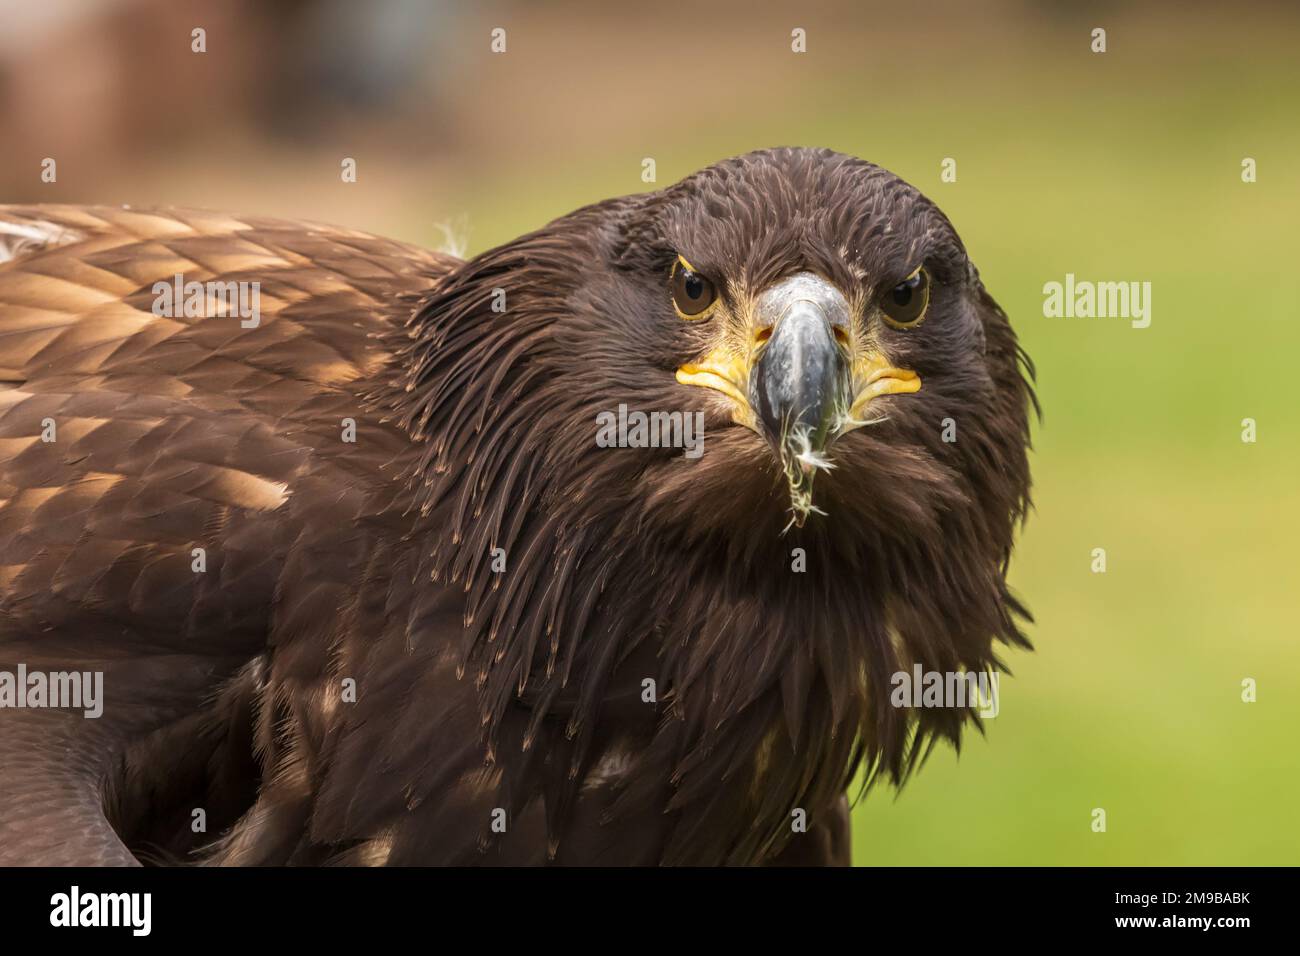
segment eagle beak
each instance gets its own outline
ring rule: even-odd
[[[817,470],[832,467],[824,452],[849,416],[852,403],[852,375],[847,343],[849,339],[848,305],[841,293],[822,278],[805,273],[780,283],[758,299],[756,315],[756,344],[749,377],[749,405],[754,409],[759,431],[777,452],[788,482],[795,526],[801,526],[812,510],[812,486]]]

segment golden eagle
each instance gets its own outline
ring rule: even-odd
[[[775,864],[848,862],[847,790],[856,777],[902,780],[938,739],[956,740],[973,707],[895,707],[892,676],[910,669],[965,674],[1000,668],[995,642],[1027,645],[1004,574],[1027,502],[1031,366],[943,213],[886,169],[824,149],[777,148],[722,161],[664,190],[596,203],[466,261],[336,227],[195,211],[63,206],[0,207],[0,863],[112,864]],[[597,443],[597,431],[616,420],[642,433]]]

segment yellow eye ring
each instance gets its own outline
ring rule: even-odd
[[[679,317],[687,321],[699,321],[708,317],[718,302],[717,289],[711,281],[693,268],[684,258],[679,255],[673,267],[670,277],[670,289],[674,307]]]
[[[880,308],[886,322],[892,327],[900,329],[911,329],[921,324],[928,310],[931,284],[929,276],[923,266],[919,266],[908,277],[891,289],[885,292],[880,301]]]

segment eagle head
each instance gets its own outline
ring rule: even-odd
[[[673,381],[703,396],[681,395],[677,404],[706,406],[713,425],[735,424],[750,434],[736,439],[761,473],[779,479],[794,526],[802,526],[810,513],[830,514],[816,503],[814,480],[839,469],[829,493],[837,498],[881,496],[877,485],[908,481],[905,463],[891,475],[883,470],[907,451],[912,462],[943,449],[932,440],[943,430],[944,415],[975,390],[994,391],[985,351],[985,304],[975,271],[947,219],[912,187],[876,166],[824,150],[771,150],[718,164],[643,202],[612,260],[628,286],[641,286],[637,312],[654,324],[656,355],[671,356]],[[889,443],[894,453],[885,455],[868,434]]]
[[[975,491],[973,478],[1007,482],[1006,509],[1026,490],[1026,387],[1013,334],[943,213],[915,189],[879,166],[827,150],[773,148],[717,163],[664,190],[589,206],[466,264],[417,317],[425,343],[479,345],[478,360],[503,367],[486,402],[532,400],[528,418],[507,414],[512,430],[535,432],[533,453],[552,460],[569,496],[601,493],[613,500],[632,487],[693,526],[697,532],[804,525],[812,513],[901,532],[909,514],[954,506],[953,499]],[[408,407],[420,433],[429,429],[442,387],[465,382],[435,374],[450,365],[425,349],[407,367],[408,387],[426,399]],[[597,442],[600,420],[624,424],[628,413],[650,419],[649,447],[607,450]],[[663,433],[669,424],[679,439],[682,421],[697,446],[689,456]],[[476,409],[475,429],[506,407]]]

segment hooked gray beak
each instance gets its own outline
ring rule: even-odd
[[[758,334],[767,338],[759,344],[749,380],[749,401],[756,414],[758,428],[777,451],[790,486],[795,525],[800,527],[812,509],[812,485],[817,469],[830,467],[824,452],[849,416],[852,399],[852,370],[848,353],[849,307],[843,295],[831,284],[813,273],[801,273],[768,289],[757,301]]]

